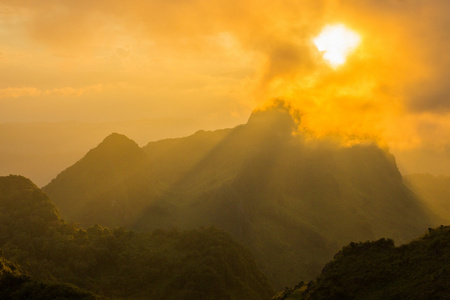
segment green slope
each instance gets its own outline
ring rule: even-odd
[[[229,235],[220,230],[212,228],[202,228],[189,231],[165,230],[155,230],[150,233],[137,233],[119,228],[113,230],[96,225],[85,230],[66,223],[59,218],[57,210],[44,193],[27,179],[19,176],[0,177],[0,247],[7,258],[26,266],[27,271],[36,279],[64,283],[70,283],[104,296],[137,299],[268,299],[273,292],[266,278],[258,269],[250,252],[231,239]]]
[[[325,299],[333,300],[350,299],[448,299],[450,295],[450,226],[441,226],[437,229],[429,229],[427,234],[419,239],[399,247],[395,247],[393,241],[389,239],[381,239],[373,242],[351,243],[335,255],[334,259],[325,266],[320,276],[314,281],[307,284],[301,283],[292,289],[288,289],[273,299],[279,300],[310,299],[310,300]]]

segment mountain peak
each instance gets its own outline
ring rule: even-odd
[[[124,135],[117,133],[113,133],[108,136],[95,148],[89,151],[86,155],[84,159],[93,160],[102,160],[107,159],[113,161],[121,161],[130,159],[134,162],[137,158],[144,159],[146,155],[144,153],[137,143]]]
[[[89,207],[89,211],[83,213],[87,220],[91,218],[91,211],[96,212],[96,208],[100,208],[111,213],[99,223],[111,222],[108,218],[120,218],[120,216],[130,214],[130,207],[126,207],[116,204],[116,199],[127,199],[127,195],[132,193],[133,188],[128,189],[123,187],[135,181],[137,176],[148,166],[149,161],[144,151],[140,148],[136,142],[121,134],[113,133],[108,136],[96,147],[92,149],[80,160],[73,165],[62,172],[46,186],[43,189],[52,196],[64,217],[71,215],[79,215],[82,208]],[[97,202],[90,202],[92,195],[100,195]],[[68,185],[67,183],[73,183],[73,186]],[[83,221],[85,224],[90,221]],[[77,191],[72,193],[67,191]]]
[[[125,135],[114,132],[107,136],[98,146],[98,147],[103,146],[113,146],[111,147],[130,145],[128,146],[136,147],[140,148],[139,147],[137,143],[126,136]]]
[[[296,122],[290,112],[290,109],[282,103],[276,104],[268,108],[260,110],[256,110],[252,112],[247,123],[248,126],[253,127],[259,128],[265,130],[271,130],[279,132],[285,132],[291,134],[296,127]]]

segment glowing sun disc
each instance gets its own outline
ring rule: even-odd
[[[347,56],[358,46],[360,42],[360,38],[358,34],[348,29],[342,24],[336,25],[329,25],[325,27],[322,31],[313,41],[317,47],[320,52],[323,52],[323,58],[327,60],[332,67],[336,67],[344,63],[345,63]]]

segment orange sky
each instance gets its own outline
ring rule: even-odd
[[[104,0],[50,1],[0,0],[0,122],[59,121],[112,121],[166,117],[195,118],[206,120],[212,128],[227,127],[245,122],[253,108],[268,104],[273,98],[283,98],[302,111],[302,129],[319,136],[331,134],[344,137],[348,140],[375,139],[389,146],[394,153],[402,154],[428,150],[439,154],[450,168],[450,36],[450,0],[375,0],[343,1],[333,0],[300,1],[152,0],[109,1]],[[361,44],[342,66],[334,69],[325,62],[312,41],[326,24],[342,23],[361,35]]]

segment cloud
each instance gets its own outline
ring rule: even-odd
[[[287,51],[278,56],[266,51],[267,62],[262,82],[266,89],[264,93],[273,96],[281,96],[293,103],[304,112],[303,127],[317,135],[338,135],[356,139],[369,137],[370,139],[387,140],[389,144],[396,144],[399,139],[407,140],[407,136],[413,136],[422,143],[444,140],[449,124],[441,122],[434,116],[430,121],[434,127],[434,140],[430,138],[431,126],[424,130],[417,130],[417,124],[421,123],[421,115],[425,113],[446,117],[450,108],[450,85],[448,80],[450,73],[450,41],[449,35],[450,19],[447,13],[450,9],[450,1],[360,1],[356,2],[340,1],[329,1],[328,9],[323,10],[320,19],[323,24],[344,23],[362,35],[362,44],[348,60],[346,64],[335,71],[330,71],[328,66],[323,65],[314,48],[308,48],[309,34],[313,34],[318,27],[307,28],[301,36],[307,36],[295,47],[289,47],[300,56],[289,56]],[[397,124],[407,119],[409,123],[401,126]],[[290,63],[285,64],[282,59],[290,57]]]
[[[186,107],[179,103],[189,103],[194,116],[194,109],[207,106],[198,99],[208,91],[212,102],[228,101],[234,112],[258,105],[277,97],[284,99],[303,112],[303,129],[320,136],[326,134],[387,139],[392,143],[411,135],[423,142],[427,140],[427,131],[416,130],[424,114],[445,117],[450,110],[449,92],[450,58],[449,18],[450,2],[446,0],[417,0],[411,1],[389,0],[320,0],[316,1],[296,0],[255,0],[236,2],[223,0],[149,1],[138,0],[122,1],[46,1],[4,0],[0,6],[0,10],[14,16],[14,21],[7,26],[21,26],[23,49],[42,49],[59,55],[51,67],[57,75],[61,65],[70,65],[71,76],[89,86],[100,80],[104,82],[125,81],[139,87],[140,94],[132,96],[146,99],[145,89],[157,87],[162,91],[157,97],[163,98],[163,87],[170,86],[168,94],[186,97],[181,100],[171,98],[171,107]],[[326,64],[311,41],[328,24],[342,23],[361,35],[361,44],[349,58],[346,64],[334,70]],[[72,88],[47,89],[41,86],[36,92],[42,95],[75,96],[81,97],[91,90]],[[432,132],[444,132],[449,125],[434,118],[429,119],[439,129]],[[4,89],[3,94],[26,95],[32,92]],[[223,109],[223,105],[210,106],[211,111]],[[58,86],[77,86],[69,82]],[[408,123],[399,126],[400,120]],[[39,64],[33,61],[29,65]]]
[[[392,27],[401,28],[403,30],[396,30],[398,35],[397,39],[401,40],[403,45],[398,51],[405,55],[408,60],[409,68],[405,72],[416,73],[413,79],[406,83],[403,90],[406,108],[412,113],[431,112],[437,114],[446,114],[450,109],[449,85],[450,67],[450,31],[450,18],[447,14],[450,10],[450,2],[445,0],[427,1],[423,0],[411,1],[383,1],[368,0],[355,2],[355,9],[360,10],[366,15],[371,15],[379,20],[378,23],[387,22],[391,23]],[[393,62],[393,69],[396,63]]]
[[[67,97],[78,97],[82,95],[87,92],[99,92],[103,90],[103,84],[98,84],[96,85],[88,86],[79,88],[67,87],[48,89],[41,89],[34,87],[22,87],[18,88],[14,87],[11,87],[0,89],[0,98],[9,98],[32,97],[48,96]]]
[[[44,90],[41,95],[47,96],[68,97],[74,97],[72,96],[78,97],[88,92],[99,92],[103,91],[103,85],[101,84],[96,84],[98,85],[93,85],[85,87],[77,88],[70,87],[56,88]]]
[[[427,112],[431,112],[437,114],[442,114],[450,112],[450,83],[449,85],[450,72],[443,72],[442,74],[438,74],[435,76],[439,78],[431,79],[423,84],[418,86],[411,87],[411,97],[408,103],[409,109],[414,113]]]
[[[6,88],[0,89],[0,99],[3,98],[10,98],[29,97],[36,97],[41,95],[42,91],[36,88],[32,87],[25,87],[17,88],[10,87]]]

